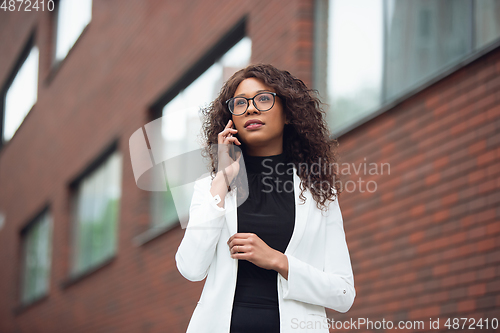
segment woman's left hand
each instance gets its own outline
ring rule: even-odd
[[[259,237],[253,233],[237,233],[229,238],[228,243],[230,250],[231,258],[247,260],[262,268],[278,270],[278,267],[281,265],[284,254],[270,247]]]

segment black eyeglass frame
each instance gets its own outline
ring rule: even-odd
[[[251,98],[247,98],[242,96],[233,97],[229,99],[225,102],[228,108],[228,109],[232,114],[237,116],[245,114],[250,104],[249,102],[251,99],[254,106],[258,111],[264,112],[268,111],[274,107],[276,99],[277,93],[273,92],[260,92]],[[257,96],[261,95],[262,94],[269,94],[273,95],[273,102],[271,107],[265,110],[262,110],[258,108],[254,100]],[[240,113],[241,114],[236,114],[232,112],[229,106],[229,102],[237,98],[242,98],[246,99],[247,105],[244,112]]]

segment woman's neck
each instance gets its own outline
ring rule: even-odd
[[[262,157],[279,155],[283,153],[283,148],[281,147],[260,147],[256,149],[253,149],[247,146],[244,152],[244,153],[249,156]]]
[[[253,174],[260,173],[268,175],[272,175],[287,169],[287,162],[286,157],[284,152],[274,155],[260,156],[256,156],[248,155],[244,154],[244,160],[246,171]],[[278,169],[281,171],[276,171]]]

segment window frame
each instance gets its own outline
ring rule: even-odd
[[[81,31],[80,33],[71,46],[65,53],[64,57],[60,58],[57,57],[57,51],[59,35],[59,15],[61,15],[60,8],[61,10],[61,0],[55,0],[55,7],[52,18],[53,22],[54,31],[53,36],[54,39],[52,51],[52,66],[57,67],[69,56],[71,52],[75,47],[75,46],[85,33],[92,22],[93,17],[92,13],[94,9],[94,1],[90,0],[91,9],[90,14],[90,20]]]
[[[0,93],[1,102],[0,103],[0,151],[10,142],[11,142],[20,130],[33,109],[36,107],[38,100],[38,93],[40,86],[40,49],[36,43],[36,30],[33,30],[30,34],[15,62],[6,80],[3,84]],[[4,140],[4,134],[5,128],[4,124],[6,115],[6,101],[7,93],[23,65],[30,55],[33,48],[38,48],[38,65],[37,78],[36,101],[27,112],[23,119],[9,140]]]
[[[18,295],[19,305],[16,310],[19,311],[31,306],[48,297],[50,293],[50,288],[53,265],[52,255],[53,257],[53,234],[54,226],[53,215],[48,204],[43,209],[22,228],[20,232],[20,257],[19,284]],[[25,294],[25,287],[27,276],[26,267],[27,255],[28,237],[33,237],[31,234],[40,223],[47,223],[47,233],[48,237],[47,244],[48,248],[47,251],[48,269],[45,289],[40,294],[28,297]]]
[[[387,100],[383,100],[381,95],[382,102],[379,106],[371,110],[367,110],[366,114],[357,118],[340,128],[332,130],[330,138],[335,139],[352,131],[380,115],[402,103],[413,96],[424,90],[471,63],[500,47],[500,36],[495,40],[482,46],[473,45],[470,52],[457,60],[443,66],[426,77],[410,85],[392,98]],[[327,52],[318,48],[328,42],[326,35],[323,30],[328,24],[329,19],[327,10],[330,0],[315,0],[314,21],[314,38],[313,55],[314,59],[313,68],[313,88],[318,90],[320,99],[326,98],[328,93],[325,89],[328,80],[320,69],[325,67],[328,61],[328,57]],[[387,32],[386,17],[386,0],[381,0],[383,7],[383,32],[384,38],[383,53],[382,58],[385,63],[387,54],[386,49]],[[383,94],[385,94],[385,65],[383,65],[381,88]],[[469,38],[473,41],[476,27],[473,23]],[[474,20],[474,0],[471,0],[472,9],[470,14]],[[326,113],[331,112],[330,106],[326,105],[325,109]]]
[[[70,182],[68,188],[69,192],[70,224],[69,250],[68,273],[66,280],[61,283],[61,288],[66,288],[92,274],[100,270],[115,260],[119,251],[119,241],[121,213],[123,196],[123,190],[124,154],[119,148],[118,144],[119,138],[115,138],[98,156],[95,160],[90,163],[75,179]],[[119,176],[118,183],[120,188],[120,192],[116,214],[116,219],[114,222],[115,242],[111,252],[87,267],[80,269],[76,269],[76,259],[79,254],[79,250],[77,242],[79,226],[78,211],[79,196],[81,195],[81,188],[83,181],[96,176],[96,172],[102,172],[102,167],[103,169],[113,156],[119,157]]]
[[[157,120],[163,116],[163,110],[166,105],[180,94],[215,64],[234,46],[246,37],[251,37],[247,35],[247,26],[248,16],[245,15],[217,42],[189,69],[149,107],[148,118],[147,123]],[[151,213],[153,209],[153,193],[148,191],[150,217],[149,224],[143,232],[134,237],[133,242],[136,246],[141,246],[180,226],[179,219],[172,223],[165,226],[156,227],[152,219],[153,217]]]
[[[82,30],[79,35],[76,39],[73,44],[68,50],[63,58],[58,59],[57,56],[58,34],[59,25],[60,5],[60,0],[54,0],[55,6],[54,10],[51,13],[51,38],[52,42],[51,53],[51,69],[49,74],[46,79],[46,83],[49,84],[55,76],[58,71],[62,65],[70,55],[76,47],[76,46],[82,39],[84,35],[89,29],[93,20],[94,0],[91,0],[92,4],[91,15],[91,19]]]

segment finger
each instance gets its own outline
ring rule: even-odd
[[[236,238],[237,238],[241,237],[242,233],[238,232],[236,233],[231,237]]]
[[[239,252],[241,253],[236,253],[230,254],[231,258],[235,259],[244,260],[248,260],[249,256],[248,252]]]
[[[229,244],[234,238],[237,233],[233,234],[228,240],[227,243]]]
[[[236,144],[240,144],[239,140],[237,139],[239,138],[233,137],[226,137],[224,138],[224,142],[225,144],[229,144],[233,143]]]
[[[236,134],[237,132],[237,130],[232,128],[228,128],[223,131],[221,133],[225,135],[225,134],[230,135]]]
[[[254,235],[254,233],[239,233],[239,236],[242,238],[247,238],[251,236],[252,235]]]
[[[225,141],[224,143],[228,143],[228,144],[233,142],[235,143],[239,143],[239,140],[235,137],[227,137],[226,136]]]
[[[227,124],[226,127],[223,128],[223,129],[219,134],[228,132],[231,128],[230,126],[229,128]]]
[[[236,245],[231,248],[230,253],[234,254],[239,253],[244,253],[249,251],[250,250],[246,247],[248,246],[240,245]]]
[[[237,130],[235,129],[229,128],[225,128],[223,131],[219,132],[218,136],[219,134],[219,136],[222,135],[224,136],[225,135],[229,132],[237,133]]]

